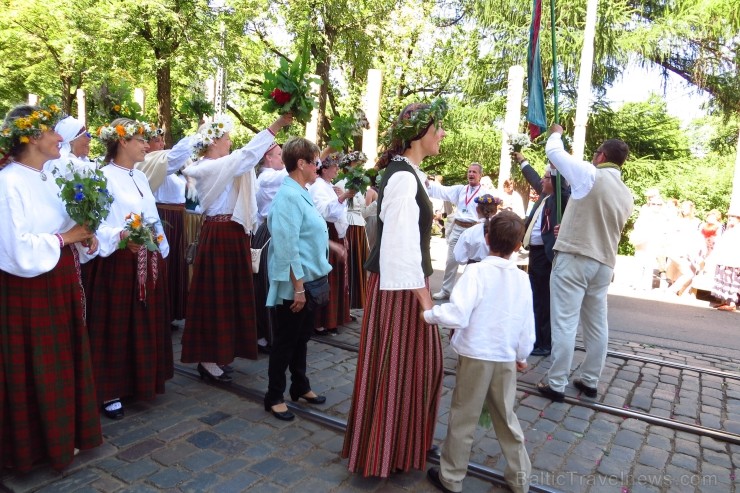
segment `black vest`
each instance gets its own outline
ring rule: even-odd
[[[377,227],[377,239],[364,266],[367,271],[379,273],[379,263],[380,249],[383,232],[383,222],[380,217],[385,188],[392,175],[397,172],[409,172],[416,178],[418,185],[415,199],[419,208],[419,220],[420,246],[422,257],[422,267],[425,277],[430,277],[433,272],[430,253],[430,240],[433,221],[433,209],[432,204],[424,187],[420,181],[413,167],[403,160],[394,158],[383,172],[379,189],[377,203],[377,212],[378,216]]]

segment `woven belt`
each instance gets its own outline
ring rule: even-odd
[[[216,222],[227,222],[231,220],[232,216],[232,214],[218,214],[220,215],[207,216],[205,217],[205,221]]]
[[[457,225],[461,227],[466,229],[471,227],[475,225],[476,224],[478,224],[474,222],[472,223],[468,222],[464,222],[457,220],[455,220],[455,225]]]

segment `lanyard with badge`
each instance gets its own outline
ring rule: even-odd
[[[468,197],[468,193],[470,189],[470,188],[469,184],[466,188],[465,206],[462,210],[463,214],[468,212],[468,206],[470,202],[475,196],[478,192],[480,188],[480,184],[473,193],[470,197]]]

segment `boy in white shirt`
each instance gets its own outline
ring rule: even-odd
[[[531,286],[527,275],[509,257],[519,249],[525,231],[522,219],[510,211],[502,211],[491,219],[488,233],[489,255],[479,263],[469,265],[453,289],[449,303],[424,308],[423,317],[427,323],[456,329],[450,343],[459,356],[456,383],[453,393],[447,434],[442,449],[440,466],[428,469],[428,478],[441,492],[462,492],[462,482],[466,475],[475,429],[484,403],[490,412],[494,429],[507,462],[504,476],[513,492],[528,492],[531,466],[525,446],[524,436],[514,411],[516,392],[516,370],[523,371],[527,367],[526,358],[533,349],[535,336]]]

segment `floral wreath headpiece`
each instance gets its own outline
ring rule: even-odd
[[[484,194],[480,196],[479,196],[474,199],[474,202],[480,204],[494,204],[498,205],[503,202],[502,201],[501,199],[491,196],[493,195],[488,194]]]
[[[162,137],[165,133],[163,129],[158,127],[153,124],[147,124],[148,126],[149,127],[145,130],[147,139],[149,139],[157,137]]]
[[[421,134],[430,124],[434,124],[436,128],[445,117],[448,111],[448,103],[440,97],[428,104],[424,104],[421,108],[412,109],[406,112],[397,119],[387,131],[387,136],[389,143],[396,140],[401,141],[405,147]]]
[[[351,163],[356,162],[360,165],[362,165],[367,162],[368,158],[367,158],[366,154],[360,151],[352,151],[344,156],[339,162],[339,166],[342,168],[349,166]]]
[[[334,166],[339,166],[343,158],[344,154],[338,151],[329,153],[326,157],[321,159],[321,163],[317,166],[317,171],[328,168]]]
[[[222,137],[226,133],[233,131],[233,121],[226,115],[220,114],[214,116],[213,121],[205,124],[199,129],[197,134],[198,140],[194,145],[196,152],[202,152],[217,139]]]
[[[13,144],[14,139],[18,139],[19,142],[25,144],[29,143],[31,138],[37,138],[44,132],[51,129],[65,116],[61,109],[56,105],[52,104],[47,107],[43,107],[35,110],[29,115],[11,119],[3,122],[0,128],[0,156],[9,152]]]
[[[122,139],[128,140],[138,135],[142,136],[148,139],[152,130],[157,128],[146,122],[135,121],[127,124],[119,124],[115,126],[108,124],[106,124],[100,127],[97,132],[98,138],[105,144]]]

